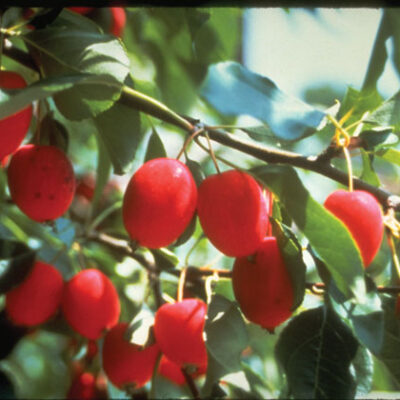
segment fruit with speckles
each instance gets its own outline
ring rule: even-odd
[[[123,219],[125,227],[131,238],[143,246],[151,248],[158,248],[170,245],[182,234],[190,222],[195,212],[197,200],[197,187],[189,169],[182,163],[176,159],[164,158],[158,158],[145,162],[133,175],[126,189],[123,202]]]
[[[189,366],[195,366],[199,368],[204,368],[207,364],[207,353],[205,343],[203,337],[203,333],[207,311],[207,305],[200,299],[190,298],[171,304],[163,304],[157,311],[155,315],[154,332],[157,342],[162,352],[172,361],[182,367]]]
[[[268,212],[269,206],[260,186],[253,177],[246,173],[236,170],[232,170],[207,177],[199,187],[198,202],[197,210],[200,222],[204,232],[214,246],[226,255],[233,257],[240,257],[250,255],[256,251],[267,232],[269,224]]]
[[[34,326],[43,323],[52,317],[58,309],[61,302],[64,282],[61,274],[54,266],[40,261],[36,261],[30,273],[21,284],[6,293],[6,313],[14,324],[24,326]]]
[[[8,183],[12,199],[17,206],[29,217],[35,221],[42,222],[55,219],[63,215],[68,209],[73,199],[75,187],[75,179],[72,164],[63,152],[55,146],[45,146],[29,144],[21,147],[14,154],[11,159],[8,170]]]
[[[0,120],[0,163],[6,156],[15,152],[22,142],[28,132],[32,116],[32,106],[29,106],[11,115]],[[26,87],[26,83],[23,77],[17,73],[12,71],[8,71],[0,70],[0,89],[18,89]]]
[[[125,336],[128,325],[128,323],[119,323],[106,334],[104,341],[102,356],[104,371],[111,382],[116,386],[121,388],[132,385],[136,388],[140,388],[144,385],[151,379],[159,352],[158,344],[154,344],[142,349],[140,346],[129,342]]]
[[[232,283],[235,296],[243,313],[247,319],[271,331],[290,317],[294,298],[293,289],[290,276],[286,267],[275,237],[265,237],[260,247],[252,258],[245,257],[237,258],[234,264],[232,274]]]
[[[74,330],[84,336],[90,339],[99,339],[105,331],[110,329],[118,323],[120,312],[120,305],[118,293],[110,279],[103,273],[96,269],[86,269],[75,275],[71,280],[66,283],[62,300],[62,310],[65,318]]]
[[[383,238],[384,226],[381,208],[378,202],[374,196],[366,191],[356,190],[351,192],[341,189],[333,192],[328,196],[324,203],[325,208],[326,208],[345,224],[355,241],[360,251],[363,261],[364,267],[368,267],[371,263],[379,250]]]

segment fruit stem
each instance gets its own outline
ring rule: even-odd
[[[185,367],[183,367],[182,366],[181,371],[185,378],[185,380],[192,394],[194,400],[200,400],[199,392],[197,387],[193,380],[192,376],[186,371]]]
[[[181,302],[182,301],[184,296],[183,295],[185,283],[187,272],[187,267],[183,267],[181,271],[178,284],[177,297],[177,302]]]
[[[351,159],[348,149],[345,145],[343,148],[343,150],[346,161],[348,172],[348,181],[349,191],[352,192],[353,190],[353,173]]]
[[[98,225],[102,222],[111,214],[115,211],[121,208],[122,204],[122,201],[117,201],[101,212],[92,222],[88,227],[87,229],[87,233],[89,233],[97,228]]]
[[[397,276],[397,281],[400,281],[400,264],[399,259],[397,255],[396,249],[392,233],[390,231],[388,234],[388,240],[390,249],[392,254],[393,264],[394,264]]]
[[[219,168],[215,154],[213,150],[209,135],[208,135],[207,131],[205,135],[208,143],[209,151],[211,157],[216,169],[218,174],[222,173],[221,172]]]
[[[186,150],[188,146],[195,137],[205,131],[203,127],[202,128],[195,130],[185,141],[183,145],[176,158],[178,160]]]
[[[207,299],[207,304],[209,304],[211,303],[212,291],[212,282],[216,282],[219,280],[219,276],[217,270],[213,270],[213,275],[207,277],[205,281],[205,288]]]

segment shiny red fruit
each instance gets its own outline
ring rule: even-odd
[[[35,221],[42,222],[49,220],[53,220],[63,215],[69,207],[73,199],[75,187],[75,179],[72,164],[61,150],[53,146],[42,146],[30,144],[20,147],[18,151],[13,155],[8,168],[8,183],[12,199],[17,206],[29,217]]]
[[[68,7],[68,9],[72,11],[83,15],[88,13],[94,8],[92,7]]]
[[[207,363],[207,353],[203,335],[207,306],[202,300],[192,298],[183,300],[172,304],[163,304],[157,311],[155,315],[154,332],[157,342],[162,352],[172,361],[181,366],[193,365],[199,367],[204,367]]]
[[[163,376],[178,385],[183,385],[187,382],[183,374],[179,365],[174,362],[170,360],[164,355],[162,355],[159,365],[159,374]],[[205,365],[199,368],[194,374],[191,374],[193,378],[195,378],[206,373],[207,366]]]
[[[237,257],[248,256],[255,252],[266,235],[269,223],[267,202],[258,183],[249,174],[236,170],[232,170],[207,177],[199,187],[198,204],[198,216],[204,232],[214,246],[228,256]]]
[[[234,264],[232,274],[232,283],[235,296],[243,313],[247,319],[271,331],[277,326],[286,320],[291,316],[291,309],[293,305],[293,289],[290,276],[287,270],[275,237],[265,237],[261,245],[255,255],[253,260],[248,259],[247,257],[237,258]]]
[[[157,158],[149,161],[142,165],[132,177],[125,192],[123,204],[123,219],[125,227],[132,239],[137,241],[140,245],[151,248],[158,248],[169,245],[177,239],[184,231],[190,222],[194,214],[197,201],[197,188],[194,180],[188,168],[178,160],[166,158]]]
[[[110,10],[112,18],[110,32],[111,33],[116,36],[121,37],[124,28],[126,23],[126,13],[124,8],[122,7],[110,7]]]
[[[112,282],[107,276],[97,269],[86,269],[75,275],[71,280],[66,283],[62,300],[62,310],[65,318],[74,330],[82,335],[90,339],[97,339],[102,335],[105,330],[110,329],[117,324],[120,313],[120,304],[118,294]]]
[[[151,378],[159,352],[159,346],[155,344],[143,349],[139,346],[131,343],[124,338],[124,335],[128,326],[128,323],[119,323],[106,334],[103,347],[103,367],[106,374],[110,381],[116,386],[121,388],[125,385],[129,385],[134,384],[137,389],[146,384]]]
[[[46,321],[56,313],[61,301],[64,285],[62,276],[58,270],[53,266],[40,261],[36,261],[31,272],[21,284],[10,291],[6,293],[6,312],[9,317],[16,325],[33,326],[40,324]]]
[[[382,213],[380,206],[375,197],[366,191],[356,190],[351,192],[339,189],[329,195],[325,201],[324,206],[345,224],[358,246],[363,260],[364,266],[368,267],[379,250],[383,237],[384,227]]]
[[[96,380],[93,374],[89,372],[84,372],[79,374],[74,378],[72,382],[66,398],[70,400],[74,399],[89,400],[98,398],[96,388]]]
[[[32,116],[32,106],[29,106],[7,117],[0,120],[0,161],[6,156],[15,152],[22,142],[28,132]],[[0,89],[18,89],[26,87],[26,83],[23,77],[16,72],[0,70]]]

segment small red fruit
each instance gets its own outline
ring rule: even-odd
[[[17,150],[27,133],[29,128],[32,117],[32,106],[29,106],[1,120],[0,121],[0,161],[5,157]],[[5,89],[17,89],[26,87],[26,83],[22,76],[15,72],[0,70],[0,88]]]
[[[92,7],[68,7],[68,9],[72,11],[83,15],[88,13],[94,8]]]
[[[106,374],[110,381],[116,386],[121,388],[125,385],[135,384],[135,388],[139,388],[146,384],[151,378],[159,352],[159,348],[157,343],[143,349],[139,346],[129,342],[123,337],[128,326],[128,323],[119,323],[106,334],[103,347],[103,367]]]
[[[375,197],[366,191],[357,190],[350,192],[341,189],[335,191],[329,195],[325,201],[324,206],[345,224],[358,246],[364,263],[364,267],[368,267],[379,250],[382,241],[384,228],[381,208]]]
[[[293,305],[293,289],[290,277],[280,251],[275,237],[265,237],[255,256],[254,260],[249,260],[247,257],[237,258],[234,264],[232,274],[232,282],[234,293],[242,311],[247,319],[271,331],[277,326],[286,320],[291,316],[291,309]]]
[[[32,326],[40,324],[46,321],[56,313],[61,301],[63,289],[63,278],[59,271],[53,266],[40,261],[36,261],[31,272],[21,284],[10,291],[6,293],[6,312],[15,325]]]
[[[154,332],[156,340],[162,352],[172,361],[181,366],[193,365],[199,367],[204,367],[207,363],[207,353],[205,343],[203,337],[203,332],[207,310],[207,306],[202,300],[194,299],[187,299],[171,304],[163,304],[157,311],[155,315]]]
[[[124,8],[122,7],[110,7],[110,10],[112,18],[112,22],[110,30],[111,31],[109,32],[118,37],[122,37],[121,36],[126,23],[126,13]]]
[[[96,391],[96,380],[93,374],[89,372],[84,372],[79,374],[74,378],[72,382],[66,398],[69,399],[75,399],[90,400],[98,398]]]
[[[228,256],[237,257],[248,256],[256,251],[266,234],[269,225],[268,212],[269,207],[259,185],[253,177],[246,173],[236,170],[232,170],[207,177],[199,187],[198,204],[198,216],[204,232],[214,246]]]
[[[118,294],[112,282],[107,276],[97,269],[87,269],[78,273],[69,281],[65,285],[62,301],[62,310],[65,318],[74,330],[86,337],[90,339],[97,339],[102,335],[104,330],[109,329],[116,325],[118,321],[120,312],[120,304]]]
[[[197,200],[197,188],[194,180],[188,168],[178,160],[166,158],[151,159],[142,165],[132,177],[125,192],[123,204],[123,219],[125,227],[132,239],[137,241],[140,245],[151,248],[158,248],[169,245],[182,234],[190,222],[194,214]]]
[[[162,355],[159,366],[159,373],[166,378],[178,385],[182,385],[186,383],[186,380],[181,370],[181,367],[177,364],[168,359],[165,355]],[[206,365],[199,368],[191,377],[195,378],[206,373]]]
[[[75,179],[73,169],[69,160],[61,150],[53,146],[42,146],[30,144],[20,147],[18,151],[13,155],[8,170],[8,183],[12,200],[27,216],[36,221],[41,222],[58,218],[67,211],[73,199],[75,187]]]

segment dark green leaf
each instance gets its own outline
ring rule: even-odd
[[[86,84],[88,88],[92,86],[97,87],[101,85],[106,85],[111,83],[109,79],[105,76],[101,76],[86,74],[71,74],[67,75],[42,79],[23,89],[6,90],[2,89],[0,91],[0,119],[10,115],[29,105],[36,100],[41,100],[74,87],[74,85],[79,85],[83,88]]]
[[[294,295],[292,311],[296,309],[303,301],[305,293],[305,284],[306,266],[304,263],[302,255],[302,249],[300,244],[292,231],[287,227],[280,223],[276,220],[272,219],[271,221],[273,228],[273,235],[277,238],[278,244],[285,262],[285,265],[290,275],[293,288],[293,297]]]
[[[189,169],[195,181],[197,186],[200,186],[201,182],[203,181],[205,176],[204,175],[203,170],[200,164],[196,161],[195,161],[188,158],[186,160],[186,165]]]
[[[175,268],[179,263],[179,260],[177,256],[166,248],[163,248],[159,249],[150,249],[150,252],[153,254],[157,267],[162,270],[166,270]]]
[[[111,107],[114,102],[119,98],[123,83],[129,72],[129,60],[119,40],[111,35],[107,35],[91,31],[76,30],[69,28],[47,28],[39,30],[35,30],[21,37],[33,49],[34,54],[39,60],[45,76],[56,76],[80,73],[86,73],[102,77],[103,84],[89,86],[85,85],[78,85],[54,96],[54,100],[60,112],[68,119],[79,120],[97,115]]]
[[[266,123],[277,137],[284,140],[297,140],[314,133],[326,115],[296,98],[284,94],[270,79],[254,73],[234,62],[222,62],[211,66],[201,89],[202,96],[222,114],[238,116],[246,114],[256,118]]]
[[[61,149],[66,153],[68,152],[68,143],[69,141],[68,132],[64,125],[53,117],[53,113],[48,113],[42,120],[40,123],[40,144],[46,145],[50,145],[55,146]]]
[[[306,236],[314,250],[325,263],[337,285],[347,298],[354,296],[362,303],[365,296],[364,269],[359,251],[352,237],[344,224],[313,199],[300,180],[294,169],[287,166],[263,166],[252,169],[252,173],[266,186],[275,193],[297,226]]]
[[[251,138],[258,141],[264,141],[268,138],[274,138],[275,136],[273,131],[266,125],[259,125],[261,126],[256,126],[243,128],[240,130],[242,130],[248,134],[250,138]]]
[[[33,267],[35,259],[35,252],[28,247],[24,243],[5,239],[0,239],[0,294],[3,294],[20,284],[30,272]]]
[[[381,127],[377,127],[377,128],[369,130],[364,131],[358,136],[363,140],[363,144],[365,148],[369,150],[372,149],[376,150],[385,147],[392,146],[398,143],[400,139],[396,135],[392,133],[393,128]]]
[[[245,323],[243,319],[236,303],[230,301],[224,297],[219,295],[214,295],[208,307],[208,311],[205,328],[206,343],[208,354],[208,366],[206,380],[203,390],[205,396],[210,394],[214,383],[216,383],[223,376],[233,372],[237,372],[241,370],[240,357],[241,353],[248,343],[248,338]]]
[[[27,333],[28,329],[25,327],[18,326],[11,322],[11,321],[5,310],[0,312],[0,360],[3,359],[9,355],[15,346],[23,336]]]
[[[140,128],[140,118],[138,112],[123,104],[117,102],[108,110],[97,116],[94,120],[101,138],[107,150],[114,168],[114,173],[120,175],[124,174],[128,170],[135,158],[136,152],[143,135]]]
[[[386,366],[399,386],[400,384],[400,323],[398,315],[395,314],[396,301],[396,297],[383,296],[382,298],[384,313],[384,337],[382,350],[377,354],[375,354]]]
[[[378,295],[375,287],[371,287],[367,294],[365,303],[361,304],[356,304],[350,300],[346,301],[333,285],[330,285],[329,291],[332,305],[337,314],[348,324],[359,341],[371,351],[375,354],[380,352],[383,344],[384,326],[384,318],[381,301]]]
[[[352,363],[354,370],[352,373],[357,386],[356,389],[356,397],[358,398],[366,396],[371,390],[373,378],[374,370],[374,365],[372,357],[370,352],[363,346],[359,346],[356,355],[353,360]]]
[[[323,307],[319,307],[304,312],[292,319],[282,332],[276,346],[276,356],[287,377],[291,396],[295,398],[320,399],[343,398],[354,398],[356,383],[350,371],[351,364],[355,357],[359,345],[347,326],[343,324],[333,311]]]
[[[144,162],[146,162],[152,159],[158,158],[162,158],[167,156],[166,153],[165,148],[160,137],[159,136],[157,132],[153,127],[151,136],[148,143],[145,157]]]
[[[378,177],[376,173],[373,168],[372,162],[372,158],[365,150],[361,149],[360,148],[363,164],[363,169],[360,178],[361,179],[366,182],[370,184],[378,187],[380,186],[380,182]]]

